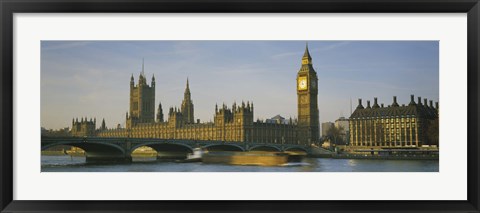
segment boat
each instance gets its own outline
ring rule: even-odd
[[[265,166],[283,166],[288,165],[293,162],[301,162],[303,158],[306,154],[301,153],[279,152],[270,152],[253,151],[249,152],[213,152],[205,153],[202,158],[202,162],[208,164],[227,164],[232,165]]]
[[[181,163],[198,162],[202,162],[202,156],[207,152],[203,150],[200,148],[195,148],[194,150],[193,148],[193,153],[188,153],[186,159],[176,161]]]

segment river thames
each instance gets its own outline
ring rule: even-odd
[[[163,161],[151,161],[151,159],[141,158],[134,158],[132,164],[96,164],[86,163],[85,157],[53,156],[41,155],[41,171],[44,172],[439,172],[439,160],[389,160],[367,159],[341,159],[319,158],[307,158],[299,165],[276,167],[248,166],[220,165],[218,164],[186,163],[182,163]]]

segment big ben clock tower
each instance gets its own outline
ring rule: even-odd
[[[298,107],[298,139],[300,143],[308,145],[314,142],[318,142],[319,138],[319,122],[318,101],[317,103],[318,95],[318,80],[317,75],[312,65],[312,59],[309,52],[307,44],[304,54],[302,58],[302,64],[300,69],[297,75],[297,85]]]

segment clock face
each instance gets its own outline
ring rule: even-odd
[[[313,81],[311,82],[312,88],[315,88],[316,84],[315,81]]]
[[[301,90],[306,90],[307,88],[307,78],[305,77],[299,77],[298,80],[298,89]]]

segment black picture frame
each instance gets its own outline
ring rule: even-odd
[[[480,131],[478,124],[480,118],[478,113],[479,89],[479,39],[480,4],[478,0],[410,0],[406,1],[394,0],[299,0],[258,0],[254,1],[242,0],[159,0],[87,0],[83,1],[53,0],[0,0],[1,22],[1,55],[0,59],[1,71],[1,92],[0,147],[0,206],[1,212],[191,212],[300,212],[423,212],[479,212],[479,149],[478,142]],[[13,13],[120,13],[128,13],[171,13],[202,12],[255,13],[264,12],[269,13],[290,12],[301,13],[344,13],[467,13],[468,41],[468,193],[466,201],[19,201],[13,200],[13,160],[12,156],[13,138],[13,72]]]

